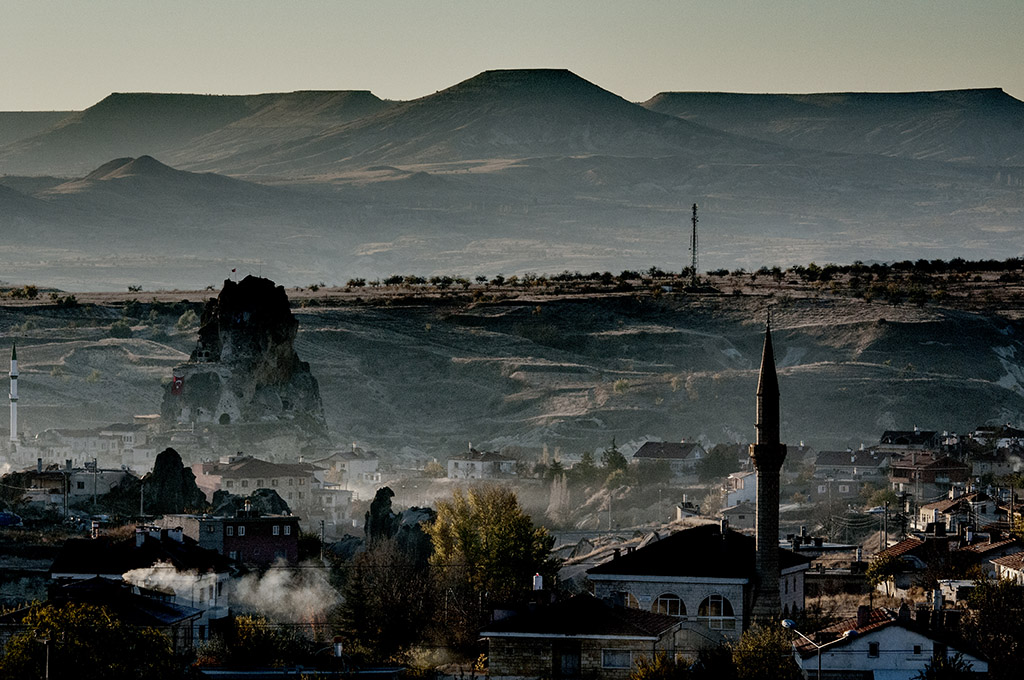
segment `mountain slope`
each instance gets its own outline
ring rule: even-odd
[[[71,111],[42,111],[38,112],[0,112],[0,147],[38,134],[54,126],[66,118],[76,113]]]
[[[598,153],[631,156],[659,156],[687,152],[698,146],[700,150],[732,155],[757,149],[762,154],[769,146],[751,142],[643,109],[565,70],[488,71],[435,94],[399,104],[383,112],[279,149],[264,159],[227,159],[223,172],[281,175],[318,174],[362,165],[442,163]]]
[[[1024,166],[1024,103],[1006,94],[1000,89],[969,90],[899,93],[844,93],[798,95],[667,92],[659,94],[642,104],[646,108],[728,132],[795,147],[849,153],[868,153],[911,158],[987,165]]]
[[[239,151],[292,138],[299,138],[378,110],[387,105],[366,92],[296,92],[233,96],[145,93],[114,93],[86,110],[68,117],[51,129],[0,148],[0,171],[12,174],[55,174],[67,176],[87,172],[113,157],[152,155],[168,158],[179,164],[184,160],[194,162],[213,154]],[[222,135],[209,135],[230,126]]]

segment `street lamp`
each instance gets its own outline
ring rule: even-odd
[[[789,619],[785,619],[781,621],[782,627],[791,630],[815,647],[817,651],[817,675],[815,680],[822,680],[822,670],[821,653],[824,648],[847,639],[858,636],[858,632],[853,629],[847,630],[843,632],[841,637],[835,640],[823,644],[819,644],[798,630],[794,621]]]

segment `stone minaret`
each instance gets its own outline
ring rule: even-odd
[[[10,391],[9,395],[10,401],[10,442],[18,442],[17,431],[17,410],[18,394],[17,385],[18,371],[17,362],[16,345],[12,345],[12,351],[9,378],[10,376]]]
[[[752,616],[755,621],[780,617],[782,609],[779,588],[780,573],[779,560],[779,518],[780,470],[786,454],[786,446],[780,443],[779,392],[769,319],[766,328],[756,399],[756,443],[750,446],[750,455],[756,471],[756,578]]]

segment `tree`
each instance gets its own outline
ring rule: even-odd
[[[643,656],[637,659],[634,667],[629,676],[629,680],[688,680],[690,676],[689,669],[684,660],[669,657],[665,651],[658,651],[650,660]]]
[[[990,660],[989,677],[998,680],[1019,677],[1020,661],[1024,656],[1024,590],[1009,580],[991,581],[979,578],[967,599],[968,610],[960,628],[968,641],[984,653]]]
[[[875,587],[884,583],[886,587],[886,594],[889,595],[889,587],[893,576],[901,572],[903,565],[902,561],[898,557],[891,555],[882,555],[877,557],[871,561],[865,573],[869,585]]]
[[[127,625],[105,608],[87,604],[67,603],[59,605],[50,604],[34,608],[23,621],[25,629],[10,639],[0,660],[0,678],[44,678],[47,650],[49,646],[49,677],[82,680],[134,680],[139,677],[154,680],[170,679],[180,674],[169,639],[155,629]]]
[[[553,576],[556,564],[549,557],[554,540],[543,527],[535,527],[531,519],[522,509],[514,492],[503,487],[485,487],[464,492],[456,490],[450,500],[438,502],[437,519],[426,528],[435,550],[431,562],[436,566],[465,565],[469,571],[468,579],[478,593],[485,593],[495,602],[514,601],[517,595],[529,590],[535,572]]]
[[[738,680],[802,680],[802,675],[799,668],[793,658],[792,642],[779,625],[764,627],[756,625],[745,631],[733,648],[733,661],[735,665]]]
[[[914,680],[956,680],[976,677],[973,671],[973,665],[964,659],[962,653],[958,652],[950,657],[944,655],[935,657],[915,676]]]
[[[696,463],[696,471],[699,478],[702,482],[712,481],[726,477],[731,473],[740,470],[740,464],[735,453],[734,447],[718,444],[710,449],[705,457]]]
[[[269,623],[265,617],[257,615],[242,615],[234,618],[226,630],[197,649],[197,666],[210,666],[274,667],[308,660],[309,645],[306,639],[294,631]],[[132,677],[147,677],[141,674]]]
[[[618,450],[615,439],[613,438],[611,445],[603,451],[601,458],[602,465],[608,473],[614,472],[616,470],[625,470],[628,466],[628,462],[623,454]]]
[[[344,604],[342,610],[343,625],[354,646],[353,653],[373,662],[403,662],[402,656],[409,648],[423,640],[434,612],[433,602],[428,571],[418,564],[416,556],[403,549],[395,537],[377,539],[367,551],[357,556],[349,572],[344,591]]]

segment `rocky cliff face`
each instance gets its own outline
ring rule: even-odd
[[[311,434],[324,434],[326,429],[318,384],[306,363],[300,360],[293,346],[299,324],[291,313],[285,290],[268,279],[248,276],[239,282],[227,280],[218,298],[209,300],[203,313],[197,344],[188,361],[174,368],[172,382],[165,388],[161,417],[170,422],[226,425],[271,424],[294,425]]]

